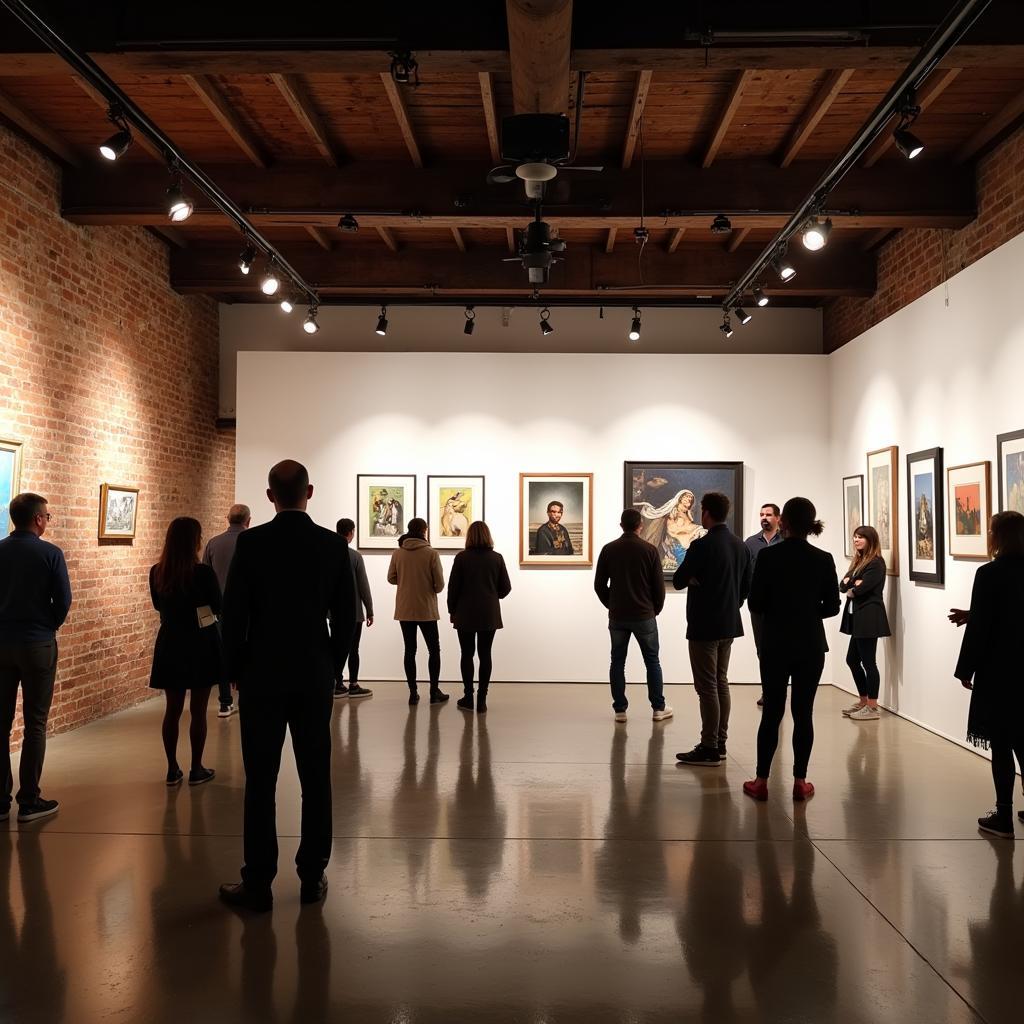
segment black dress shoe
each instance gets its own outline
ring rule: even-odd
[[[266,912],[271,910],[273,905],[273,897],[270,889],[256,889],[249,887],[243,882],[221,884],[219,891],[219,898],[232,908],[249,910],[255,912]]]
[[[417,690],[411,688],[408,702],[411,706],[420,702],[420,697]]]
[[[442,692],[438,687],[430,690],[430,704],[437,704],[449,701],[449,694]]]
[[[305,904],[311,904],[321,902],[325,899],[328,889],[328,882],[326,875],[322,875],[317,881],[308,883],[303,882],[300,887],[300,903]]]

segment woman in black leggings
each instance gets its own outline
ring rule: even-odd
[[[859,696],[858,701],[842,711],[843,715],[856,722],[870,721],[879,719],[878,704],[880,676],[877,664],[877,643],[879,638],[891,636],[883,599],[887,565],[881,555],[879,536],[872,526],[860,526],[853,533],[854,555],[846,574],[838,587],[847,598],[840,628],[841,632],[850,636],[846,662],[852,674]]]
[[[448,587],[448,608],[452,622],[458,633],[461,651],[461,672],[465,695],[456,703],[460,709],[472,712],[474,708],[474,652],[479,656],[479,687],[476,694],[475,709],[480,714],[487,712],[486,698],[492,670],[491,650],[496,630],[502,628],[500,601],[512,590],[503,557],[493,550],[493,539],[485,522],[478,521],[471,524],[467,532],[465,550],[457,555],[452,566]]]
[[[803,801],[814,794],[814,786],[805,780],[813,742],[813,706],[828,647],[822,620],[840,612],[836,570],[832,555],[808,544],[808,535],[820,536],[823,528],[813,504],[806,498],[794,497],[785,504],[780,517],[784,543],[762,549],[756,562],[748,602],[749,611],[764,615],[760,662],[764,704],[757,739],[757,778],[743,783],[743,791],[754,799],[767,800],[767,783],[786,703],[788,682],[792,680],[791,711],[793,719],[794,782],[793,799]]]

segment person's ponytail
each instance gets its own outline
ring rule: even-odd
[[[805,539],[808,535],[821,536],[825,525],[816,515],[816,509],[814,505],[809,499],[802,497],[793,497],[786,502],[782,510],[781,517],[787,534]]]

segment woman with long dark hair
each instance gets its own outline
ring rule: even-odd
[[[511,586],[503,557],[493,550],[492,534],[484,521],[476,521],[469,526],[464,550],[455,557],[449,577],[447,603],[452,623],[457,631],[461,653],[460,665],[465,695],[456,704],[461,710],[482,714],[487,711],[487,694],[492,671],[491,650],[496,631],[503,627],[499,602],[511,592]],[[474,653],[479,656],[479,686],[474,700]]]
[[[1008,510],[992,517],[989,534],[989,552],[993,559],[976,571],[969,613],[950,618],[959,623],[966,617],[966,627],[955,675],[971,692],[967,738],[973,745],[991,749],[991,766],[996,795],[996,810],[977,820],[980,830],[1002,837],[1013,838],[1012,802],[1016,776],[1013,756],[1024,771],[1024,589],[1024,515]]]
[[[843,715],[857,722],[879,719],[878,704],[880,676],[877,664],[877,639],[891,636],[883,596],[886,578],[886,565],[881,553],[879,535],[873,527],[865,525],[857,528],[853,535],[854,554],[846,573],[838,588],[847,598],[841,622],[840,632],[851,636],[846,659],[859,695],[858,701],[842,711]]]
[[[221,608],[221,593],[213,568],[200,563],[201,524],[194,518],[178,517],[169,524],[160,560],[150,570],[149,581],[153,606],[160,614],[160,625],[156,640],[150,682],[151,688],[165,690],[166,705],[162,728],[162,737],[168,764],[166,780],[168,787],[180,784],[183,778],[176,754],[180,720],[184,707],[186,694],[190,693],[190,723],[191,767],[187,781],[194,786],[210,781],[215,773],[201,764],[207,733],[206,713],[211,688],[220,682],[224,672],[220,636],[216,624]]]

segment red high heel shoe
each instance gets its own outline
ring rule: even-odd
[[[768,790],[766,781],[756,779],[743,782],[742,790],[745,794],[759,801],[767,801],[768,797]]]
[[[796,801],[803,801],[813,796],[815,792],[815,788],[810,782],[795,780],[793,788],[793,799]]]

